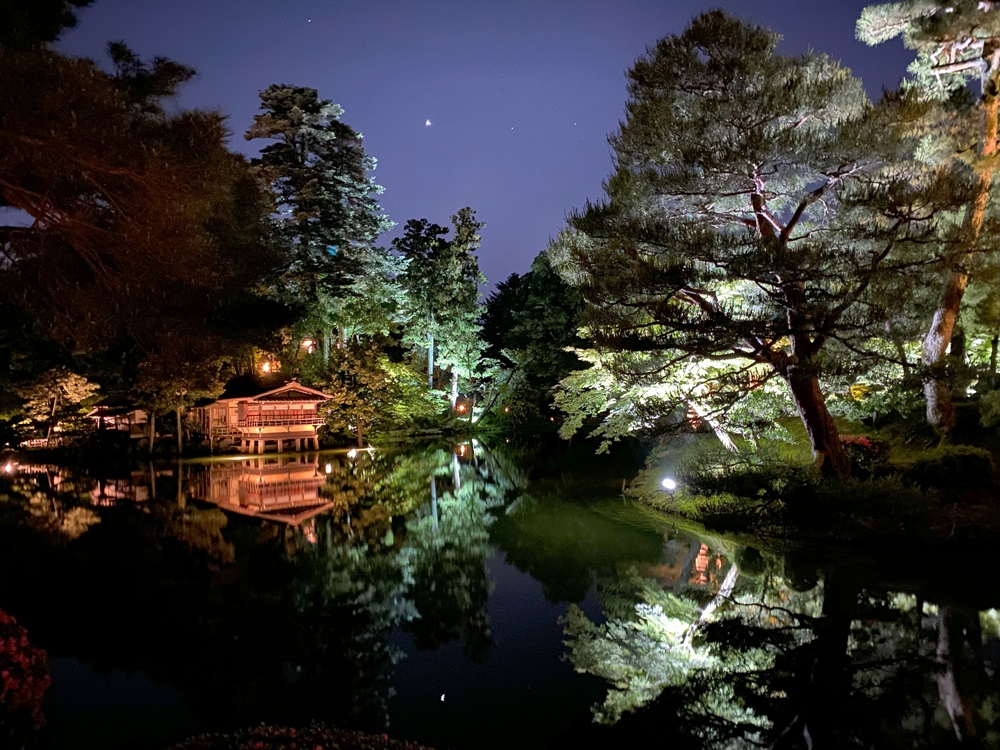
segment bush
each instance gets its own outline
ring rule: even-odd
[[[888,442],[862,435],[841,435],[840,440],[851,462],[852,475],[859,478],[870,478],[887,465],[890,450]]]
[[[919,453],[914,461],[904,472],[904,477],[922,487],[959,492],[985,489],[993,485],[995,467],[990,453],[982,448],[963,445],[944,445]]]

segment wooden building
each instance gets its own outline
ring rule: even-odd
[[[295,380],[278,387],[256,393],[225,393],[215,402],[192,409],[190,416],[199,423],[204,434],[208,437],[212,449],[224,438],[239,444],[241,452],[264,453],[269,444],[278,452],[289,450],[319,449],[318,429],[325,422],[318,409],[332,397],[318,390],[303,386]]]

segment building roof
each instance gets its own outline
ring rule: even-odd
[[[242,383],[232,390],[227,385],[227,389],[216,402],[249,401],[325,401],[331,399],[332,395],[323,392],[303,385],[294,380],[277,387],[260,386],[254,391],[247,387],[248,384]]]

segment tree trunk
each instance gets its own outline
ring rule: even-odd
[[[834,421],[828,410],[816,375],[803,369],[800,365],[793,364],[788,366],[784,374],[790,388],[793,399],[810,441],[815,466],[819,467],[824,474],[843,480],[850,477],[850,461],[842,444]]]
[[[729,451],[734,453],[738,452],[738,448],[728,433],[719,421],[706,409],[697,403],[692,401],[690,405],[697,416],[708,424],[725,448]]]
[[[360,415],[356,415],[356,423],[357,443],[357,447],[360,449],[364,448],[363,431],[362,423]]]
[[[433,390],[434,384],[433,378],[434,368],[434,336],[429,334],[428,337],[427,365],[427,384],[428,390]]]
[[[330,341],[332,333],[329,331],[324,330],[320,336],[323,363],[325,365],[329,364],[329,360],[331,347],[331,341]]]
[[[989,383],[991,388],[996,388],[996,380],[998,353],[998,345],[1000,345],[1000,335],[995,334],[991,340],[991,344],[989,364]]]
[[[436,479],[433,475],[430,478],[431,505],[433,524],[436,530],[438,526],[438,514]]]
[[[454,412],[457,406],[458,390],[458,373],[453,368],[451,375],[451,396],[450,394],[451,411]]]
[[[176,415],[177,445],[178,457],[182,456],[184,447],[183,442],[183,436],[182,407],[178,405],[175,410]]]
[[[964,265],[977,247],[990,193],[993,171],[990,160],[997,150],[999,97],[988,89],[983,91],[984,99],[982,108],[984,120],[980,150],[981,161],[977,191],[972,205],[966,214],[965,239],[958,251],[950,260],[952,268],[937,308],[934,312],[931,325],[923,341],[922,360],[927,371],[924,387],[927,421],[939,434],[944,441],[948,440],[956,422],[946,367],[946,355],[958,317],[969,277]]]
[[[152,458],[155,438],[155,414],[151,411],[149,412],[148,429],[149,438],[148,445],[148,452],[150,457]]]
[[[477,403],[475,390],[473,391],[469,403],[469,421],[468,419],[470,425],[474,424],[474,416],[475,408]]]
[[[938,638],[936,654],[941,670],[937,675],[939,697],[951,720],[956,737],[960,743],[969,741],[977,735],[977,702],[971,699],[965,667],[962,662],[963,645],[967,641],[977,652],[981,647],[981,635],[978,629],[979,623],[977,611],[970,612],[952,606],[942,605],[939,609]]]

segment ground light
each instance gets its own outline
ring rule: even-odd
[[[661,485],[665,490],[673,492],[677,487],[677,482],[673,479],[669,477],[666,477],[661,480]]]

